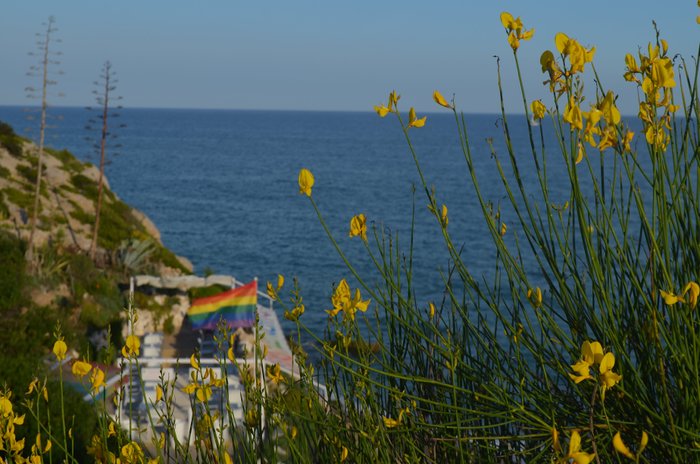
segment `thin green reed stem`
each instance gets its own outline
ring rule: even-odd
[[[140,373],[140,365],[137,357],[135,360],[138,381],[142,394],[142,401],[144,402],[149,425],[151,431],[154,438],[156,435],[155,426],[152,417],[151,411],[153,403],[149,404],[145,389],[145,384]],[[162,451],[159,446],[155,446],[159,457],[162,461],[163,458]],[[133,381],[130,377],[130,382]]]
[[[464,452],[461,439],[462,435],[462,420],[460,412],[457,411],[458,401],[457,380],[455,374],[459,352],[459,351],[453,353],[449,368],[452,386],[452,401],[455,408],[455,418],[457,426],[458,447],[460,459],[460,462],[464,462]]]
[[[651,228],[651,237],[659,237],[661,248],[656,254],[652,254],[650,261],[652,266],[658,263],[661,267],[660,271],[664,274],[664,279],[667,283],[672,281],[668,273],[670,254],[668,248],[666,216],[666,196],[664,186],[665,161],[658,150],[658,145],[649,146],[649,152],[652,160],[653,174],[653,183],[652,218],[659,218],[659,221],[652,221]],[[662,355],[663,349],[659,335],[659,318],[655,307],[652,314],[656,335],[656,341],[662,389],[662,396],[667,413],[667,418],[670,424],[671,432],[675,443],[679,444],[673,412],[671,406],[669,389],[667,381],[667,369]],[[655,279],[655,273],[653,269],[650,274],[652,279]],[[657,286],[652,282],[652,289]],[[657,111],[654,105],[653,112]],[[658,232],[657,227],[661,228]]]
[[[513,54],[516,67],[521,95],[523,103],[528,130],[529,140],[533,158],[535,162],[537,171],[539,172],[540,168],[537,157],[530,118],[530,115],[525,92],[525,88],[522,81],[522,76],[518,58],[517,54],[517,50],[513,50]]]
[[[409,399],[419,400],[427,404],[438,406],[444,405],[440,401],[423,398],[388,387],[371,376],[369,373],[395,377],[395,378],[422,384],[427,385],[432,385],[438,387],[446,387],[451,385],[436,380],[424,377],[406,374],[399,372],[389,372],[366,365],[351,356],[340,351],[336,351],[333,355],[341,360],[346,364],[333,362],[333,365],[337,366],[342,370],[350,374],[355,378],[385,390],[390,394],[401,395]],[[313,331],[304,325],[305,332],[321,345],[324,341]],[[470,392],[469,391],[456,385],[457,392],[462,395]],[[360,367],[366,370],[368,374],[363,374],[351,368],[353,366]],[[473,413],[477,411],[466,408],[458,407],[464,413]],[[490,400],[496,400],[485,393],[484,392],[483,397]],[[328,359],[332,361],[325,353],[321,353]]]
[[[528,222],[526,223],[517,202],[505,177],[501,174],[502,180],[512,206],[526,235],[529,244],[532,251],[537,255],[537,247],[543,248],[544,241],[531,207],[531,203],[528,199],[522,181],[517,164],[509,128],[508,120],[505,111],[505,106],[503,94],[500,67],[500,60],[497,58],[497,68],[499,95],[504,129],[504,136],[514,177],[518,186],[518,190],[527,214]],[[531,125],[528,117],[527,122],[530,141],[533,158],[537,166],[538,176],[540,171],[534,146],[534,140],[532,134]],[[524,104],[527,108],[524,88],[523,87],[516,55],[516,65],[518,68],[519,80]],[[491,153],[496,153],[493,149]]]
[[[429,190],[421,169],[420,164],[417,157],[417,154],[414,148],[408,132],[410,128],[409,126],[405,125],[400,114],[397,110],[395,113],[398,120],[407,143],[411,154],[415,164],[423,187],[427,196],[433,207],[437,207],[436,203],[434,199]]]
[[[598,388],[594,385],[590,403],[589,414],[589,431],[591,435],[591,443],[593,452],[597,463],[600,464],[600,457],[598,452],[597,447],[595,436],[594,419],[594,414]]]
[[[382,301],[379,296],[361,277],[342,250],[329,229],[317,205],[312,197],[308,197],[326,234],[339,255],[353,276],[357,279],[359,283],[368,293],[374,301]],[[402,326],[415,334],[418,334],[418,329],[414,326],[410,324],[407,324],[403,318],[395,318]],[[386,306],[384,307],[395,317],[397,316],[390,307]]]
[[[63,444],[63,449],[66,455],[67,460],[70,456],[67,443],[67,434],[65,417],[64,398],[64,392],[63,369],[63,360],[59,360],[59,365],[58,363],[59,371],[60,392],[61,414],[61,418],[63,437],[62,436]]]
[[[470,177],[475,189],[483,217],[487,220],[487,224],[493,236],[496,234],[496,227],[492,219],[485,200],[482,195],[481,191],[474,167],[466,124],[463,114],[459,117],[455,107],[453,105],[452,110],[457,124],[460,140],[460,144],[467,166]],[[451,253],[465,282],[476,291],[480,293],[479,287],[459,258],[459,254],[455,252],[452,246]]]
[[[40,390],[37,390],[36,400],[37,402],[36,407],[36,411],[30,408],[28,408],[32,417],[37,421],[37,433],[45,432],[47,440],[53,437],[51,425],[51,414],[47,402],[46,415],[46,425],[41,421],[39,404],[42,399]],[[65,463],[69,459],[75,462],[75,459],[70,451],[64,443],[57,442],[56,445],[59,449],[63,451],[65,455]],[[49,462],[53,462],[53,454],[49,452]],[[3,444],[3,437],[0,436],[0,444]],[[44,383],[44,389],[46,386]]]
[[[343,261],[348,269],[358,282],[370,295],[373,299],[378,300],[377,296],[371,288],[365,282],[348,259],[333,236],[324,219],[313,197],[309,196],[309,199],[326,234],[327,235],[336,251]]]
[[[50,418],[50,410],[48,404],[48,400],[47,402],[46,409],[47,423],[47,427],[45,427],[45,430],[47,430],[48,436],[52,436],[52,430]],[[50,464],[54,463],[53,462],[53,455],[52,452],[49,456],[49,460]],[[41,422],[38,416],[37,418],[37,422],[41,427]],[[46,382],[44,382],[43,388],[46,388]],[[64,447],[64,452],[65,450],[67,454],[67,449],[66,451]]]
[[[402,129],[402,130],[418,172],[421,182],[431,206],[436,215],[437,215],[438,208],[437,203],[434,197],[430,192],[428,188],[427,183],[423,175],[417,155],[409,135],[408,131],[410,127],[405,125],[400,115],[397,110],[396,114]],[[447,236],[445,227],[443,229],[443,235],[449,243],[448,242],[448,247],[463,275],[466,276],[471,280],[469,274],[455,250]],[[469,150],[468,144],[466,150]]]

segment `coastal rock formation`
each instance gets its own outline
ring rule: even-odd
[[[39,247],[51,243],[78,252],[85,252],[89,249],[94,224],[99,170],[89,163],[82,163],[66,150],[60,151],[46,148],[44,153],[40,205],[34,244]],[[34,193],[38,162],[38,146],[15,135],[7,125],[3,125],[3,131],[0,135],[0,228],[9,229],[19,238],[28,240],[30,232],[30,219],[34,205]],[[187,259],[175,256],[162,246],[160,231],[144,213],[124,204],[111,189],[105,177],[100,233],[98,243],[98,255],[105,259],[112,259],[120,253],[127,253],[137,242],[151,241],[159,259],[156,270],[166,275],[180,275],[192,272],[192,265]]]

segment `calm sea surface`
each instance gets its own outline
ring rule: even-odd
[[[289,284],[297,276],[306,306],[305,322],[320,333],[327,318],[333,284],[350,275],[326,235],[307,197],[298,193],[297,178],[300,168],[309,168],[317,179],[312,194],[327,224],[344,252],[371,284],[378,277],[360,240],[348,238],[350,217],[363,212],[371,226],[397,236],[402,247],[408,250],[415,185],[414,280],[419,301],[441,300],[441,273],[448,266],[447,254],[437,223],[426,207],[428,203],[408,147],[395,117],[380,118],[374,113],[132,109],[122,109],[118,122],[127,126],[114,132],[120,145],[106,170],[111,187],[123,200],[146,213],[159,228],[165,245],[193,262],[197,274],[210,270],[246,281],[257,276],[262,286],[281,272]],[[463,246],[462,257],[476,277],[493,270],[494,254],[459,145],[454,118],[448,114],[429,114],[425,128],[411,131],[412,140],[428,183],[434,187],[439,201],[449,206],[449,229],[456,244]],[[496,205],[508,203],[486,140],[491,137],[501,160],[508,169],[501,122],[497,115],[466,115],[482,193]],[[52,108],[54,118],[46,143],[55,148],[66,148],[82,160],[97,161],[85,128],[89,112],[77,108]],[[534,191],[536,179],[524,117],[512,116],[509,121],[521,175]],[[550,159],[548,165],[552,200],[566,202],[569,190],[551,128],[544,126]],[[0,107],[0,119],[13,125],[19,134],[32,125],[20,107]],[[502,219],[509,225],[508,236],[517,235],[516,223],[509,209],[504,207]],[[280,317],[283,327],[290,328],[289,322]]]

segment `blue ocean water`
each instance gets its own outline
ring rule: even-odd
[[[351,276],[326,235],[308,198],[298,193],[297,178],[300,168],[311,169],[316,179],[312,196],[342,250],[370,284],[379,278],[360,240],[347,237],[351,216],[364,212],[370,227],[398,236],[400,245],[407,251],[410,237],[412,212],[415,198],[414,279],[419,304],[441,300],[442,273],[448,267],[448,255],[437,223],[426,207],[428,202],[403,133],[392,115],[382,120],[374,113],[148,109],[122,109],[118,122],[127,126],[116,130],[120,146],[106,170],[111,187],[123,200],[146,213],[160,229],[164,245],[192,261],[199,275],[207,269],[246,281],[257,276],[262,286],[282,273],[290,286],[293,277],[298,278],[306,309],[305,322],[320,333],[325,326],[333,284]],[[434,187],[439,202],[449,207],[449,229],[473,275],[479,277],[493,271],[494,253],[459,144],[455,120],[451,114],[429,114],[425,128],[411,131],[412,141],[428,184]],[[489,148],[489,139],[504,164],[508,164],[501,119],[498,115],[466,115],[482,194],[496,205],[508,203]],[[81,108],[52,108],[54,119],[46,143],[55,148],[66,148],[82,160],[97,161],[84,126],[91,115]],[[509,120],[512,139],[518,156],[518,166],[526,186],[536,181],[524,116],[510,116]],[[551,156],[548,164],[551,199],[562,204],[568,200],[569,188],[551,127],[544,127]],[[0,107],[0,119],[13,125],[19,134],[29,124],[21,107]],[[518,235],[511,209],[504,206],[501,220],[510,225],[509,237]],[[282,319],[284,328],[292,327]]]

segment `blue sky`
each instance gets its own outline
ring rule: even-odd
[[[274,0],[262,1],[214,0],[201,1],[159,0],[109,2],[98,0],[14,0],[3,5],[0,21],[0,105],[24,105],[32,102],[25,97],[24,87],[35,84],[26,76],[36,33],[50,14],[56,17],[63,72],[55,89],[67,95],[51,101],[57,105],[91,105],[92,82],[98,77],[102,63],[109,59],[118,75],[118,91],[125,107],[337,110],[370,110],[373,105],[384,102],[389,91],[395,89],[403,96],[402,102],[423,111],[437,110],[430,97],[435,88],[447,96],[456,94],[459,107],[466,112],[495,112],[499,111],[494,54],[501,56],[507,109],[522,112],[516,85],[512,55],[498,16],[503,9],[523,18],[526,28],[536,28],[534,39],[522,45],[519,52],[528,99],[547,98],[539,65],[540,52],[554,47],[553,36],[561,31],[598,50],[594,61],[603,84],[621,95],[619,104],[624,114],[636,112],[636,90],[622,79],[625,53],[634,52],[653,38],[652,19],[656,20],[673,53],[681,53],[688,59],[697,52],[699,27],[694,20],[700,11],[695,0],[644,1],[605,0],[575,1],[473,1],[355,0],[348,2],[324,0]],[[591,74],[585,84],[592,90]]]

